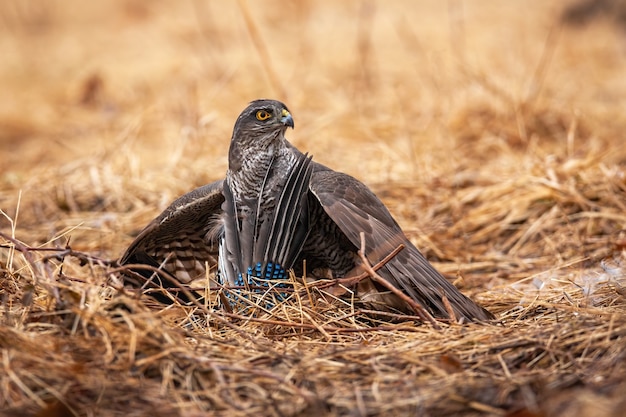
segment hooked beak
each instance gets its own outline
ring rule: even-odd
[[[283,116],[280,120],[283,125],[289,127],[294,128],[294,121],[290,113],[285,109],[283,109],[281,115]]]

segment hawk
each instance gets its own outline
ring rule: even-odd
[[[355,178],[317,163],[294,147],[285,137],[286,129],[295,127],[292,115],[283,103],[273,100],[255,100],[241,113],[235,124],[228,154],[228,168],[225,179],[200,187],[177,199],[139,234],[120,259],[121,264],[146,264],[163,270],[160,285],[172,288],[189,283],[195,278],[205,276],[207,267],[218,267],[217,278],[225,285],[238,287],[261,284],[265,279],[286,279],[289,269],[299,276],[305,275],[315,278],[345,278],[362,274],[365,269],[359,251],[364,243],[363,253],[370,265],[377,265],[395,251],[395,255],[378,267],[377,274],[435,317],[464,319],[468,321],[486,321],[494,318],[492,314],[461,293],[436,270],[407,238],[386,207],[369,188]],[[361,301],[380,310],[412,311],[405,297],[398,296],[373,279],[360,279],[354,289]],[[154,278],[154,271],[136,269],[146,279]],[[142,282],[129,276],[125,281],[139,287]]]

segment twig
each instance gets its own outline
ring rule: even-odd
[[[0,245],[0,248],[14,248],[20,252],[25,254],[31,252],[55,252],[52,254],[44,256],[39,260],[46,262],[51,259],[62,261],[64,257],[71,256],[76,258],[81,261],[80,265],[83,266],[88,263],[92,262],[104,266],[113,266],[117,265],[117,261],[107,260],[83,252],[72,250],[68,243],[63,249],[59,248],[39,248],[26,245],[14,238],[8,236],[0,231],[0,236],[14,244],[12,245]]]
[[[452,306],[447,297],[443,291],[441,291],[441,296],[442,302],[448,314],[449,318],[452,323],[457,323],[456,315]]]
[[[415,311],[418,316],[420,316],[423,322],[427,321],[437,330],[441,329],[433,318],[422,306],[402,292],[402,291],[386,280],[379,275],[377,273],[372,267],[365,254],[365,237],[364,232],[360,232],[361,248],[358,252],[360,258],[361,258],[363,267],[370,276],[371,279],[390,290],[395,295],[404,301]]]
[[[21,252],[32,270],[33,274],[33,280],[35,285],[39,284],[38,283],[36,271],[42,271],[37,265],[35,260],[32,255],[32,253],[35,249],[28,246],[24,244],[15,238],[8,236],[0,231],[0,236],[6,240],[12,243],[14,250]],[[62,304],[61,298],[58,289],[55,285],[50,285],[47,283],[40,283],[55,299],[59,305]],[[44,275],[43,271],[42,275]]]
[[[306,275],[307,270],[306,267],[306,258],[303,262],[303,267],[302,282],[311,306],[314,306],[314,303],[312,295],[307,282]],[[300,296],[299,299],[300,301]]]
[[[323,284],[315,285],[316,283],[312,283],[312,285],[319,289],[323,289],[329,287],[340,285],[352,286],[358,283],[364,279],[370,276],[370,272],[366,271],[356,276],[335,279],[329,282],[324,282]],[[405,244],[399,244],[396,248],[375,265],[370,267],[375,271],[377,271],[385,265],[392,259],[402,250],[405,248]]]

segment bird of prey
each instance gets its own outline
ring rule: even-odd
[[[407,238],[386,207],[367,186],[350,176],[317,163],[290,144],[285,137],[286,129],[295,127],[292,115],[283,103],[273,100],[255,100],[241,113],[235,124],[228,154],[228,169],[225,178],[196,189],[176,200],[141,232],[119,260],[122,265],[146,264],[154,268],[136,270],[145,280],[155,280],[155,267],[165,272],[158,277],[160,286],[175,288],[205,276],[207,268],[217,268],[217,278],[224,285],[236,287],[256,285],[267,279],[285,279],[290,269],[299,277],[305,274],[314,278],[346,278],[364,273],[363,257],[358,255],[364,241],[364,255],[372,267],[396,251],[375,273],[434,317],[463,319],[467,321],[484,321],[493,319],[493,315],[461,293],[436,270]],[[380,310],[412,312],[406,297],[398,296],[376,280],[360,279],[354,289],[361,302]],[[125,280],[136,287],[142,284],[136,275]]]

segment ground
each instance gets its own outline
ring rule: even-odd
[[[621,416],[626,405],[626,168],[626,36],[621,1],[554,2],[426,1],[189,1],[181,2],[122,0],[104,2],[9,0],[0,5],[0,340],[0,416],[146,415],[161,416],[230,415],[358,415]],[[305,297],[254,319],[229,315],[211,306],[163,306],[121,287],[115,260],[138,232],[177,196],[225,175],[230,131],[239,112],[255,98],[276,98],[288,104],[296,123],[287,138],[318,161],[361,179],[380,196],[410,238],[455,285],[499,317],[494,324],[421,323],[414,317],[385,321],[346,305]]]

